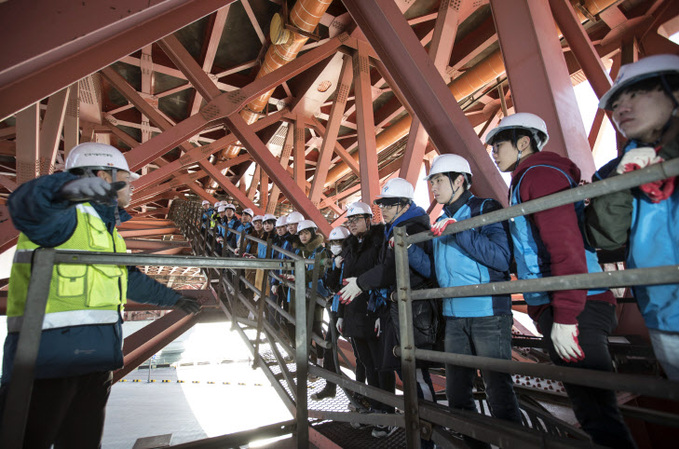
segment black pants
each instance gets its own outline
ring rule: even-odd
[[[24,441],[24,449],[49,449],[53,443],[55,449],[100,449],[105,417],[105,409],[112,383],[112,371],[106,371],[71,377],[50,379],[37,379],[34,383]],[[8,384],[0,388],[0,405],[5,403]]]
[[[378,363],[379,353],[379,345],[378,340],[372,339],[354,338],[353,340],[361,361],[365,368],[365,373],[368,385],[376,387],[391,393],[395,393],[395,375],[394,371],[386,370],[382,370]],[[374,409],[388,413],[394,413],[394,408],[381,403],[372,399],[369,399]]]
[[[601,301],[587,301],[585,308],[577,317],[579,333],[578,340],[585,356],[583,360],[576,362],[567,362],[561,359],[556,352],[550,338],[553,321],[553,313],[551,308],[546,309],[538,319],[539,326],[548,343],[550,358],[556,365],[570,367],[590,369],[609,372],[613,371],[607,338],[617,325],[614,305]],[[629,448],[637,448],[618,408],[615,393],[611,390],[601,389],[563,383],[566,391],[573,405],[573,410],[583,430],[591,436],[594,443],[618,449]]]

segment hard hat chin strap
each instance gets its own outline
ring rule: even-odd
[[[114,205],[113,203],[114,208],[115,226],[119,226],[121,223],[118,204],[118,196],[116,191],[114,199]],[[112,182],[115,182],[117,179],[117,170],[116,168],[112,168],[111,173],[112,178]]]

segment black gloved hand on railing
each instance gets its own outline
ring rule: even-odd
[[[173,307],[178,310],[180,310],[188,314],[196,314],[201,310],[201,306],[199,302],[195,299],[182,296],[177,301]]]

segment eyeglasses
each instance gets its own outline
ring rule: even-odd
[[[386,209],[390,209],[399,205],[397,204],[393,204],[389,205],[381,203],[377,205],[379,206],[379,208],[383,210]]]
[[[349,224],[353,224],[359,222],[360,220],[366,218],[363,216],[357,215],[359,216],[354,216],[347,218],[347,223]]]

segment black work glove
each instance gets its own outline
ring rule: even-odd
[[[66,200],[74,202],[85,202],[90,201],[107,204],[113,203],[117,195],[117,191],[125,187],[127,182],[121,181],[110,183],[98,177],[86,177],[67,182],[59,191],[59,196]]]
[[[195,299],[182,296],[177,301],[173,307],[175,309],[180,310],[187,314],[195,314],[199,312],[201,308],[200,303]]]

